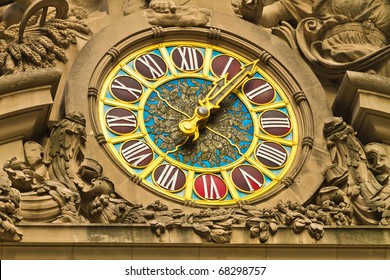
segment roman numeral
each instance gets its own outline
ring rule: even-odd
[[[266,144],[261,144],[257,150],[256,155],[260,158],[259,160],[261,161],[261,158],[265,159],[273,163],[278,166],[282,166],[285,162],[287,158],[287,153],[281,151],[277,149]]]
[[[111,88],[114,89],[124,90],[126,91],[133,96],[134,96],[135,99],[137,99],[141,96],[142,92],[142,89],[140,89],[129,87],[120,82],[118,79],[115,79],[112,83]]]
[[[231,65],[234,60],[234,58],[230,57],[228,61],[225,66],[225,67],[220,76],[222,77],[228,72]]]
[[[272,87],[267,83],[266,83],[254,89],[249,92],[245,93],[248,98],[252,100],[256,98],[258,96],[268,91],[268,90],[272,90]]]
[[[221,195],[220,195],[216,184],[214,180],[213,176],[208,175],[204,175],[203,177],[202,175],[202,180],[204,191],[204,197],[207,199],[220,199],[221,197]],[[210,179],[210,185],[207,184],[207,182],[206,180],[208,176]]]
[[[165,165],[164,169],[156,180],[158,184],[168,190],[175,190],[175,188],[177,184],[179,174],[179,170],[177,167],[170,165]]]
[[[181,47],[177,49],[180,55],[181,59],[181,65],[179,68],[187,71],[191,71],[199,69],[199,67],[197,55],[197,50],[193,48],[185,47]]]
[[[146,66],[149,71],[149,73],[148,74],[140,72],[140,73],[148,78],[152,78],[155,79],[161,77],[165,74],[165,71],[162,69],[157,60],[159,59],[162,61],[160,57],[159,57],[155,55],[148,54],[141,56],[136,60],[140,62],[145,66]]]
[[[246,172],[243,168],[239,168],[239,170],[243,177],[250,192],[256,190],[252,187],[252,183],[256,184],[258,190],[263,184],[260,182],[254,177],[250,174]]]
[[[135,128],[137,125],[137,121],[135,116],[134,115],[122,116],[118,116],[107,114],[107,118],[106,118],[108,126],[111,128],[114,127],[131,127]]]
[[[288,118],[286,117],[261,117],[261,124],[264,129],[269,128],[290,128],[290,122]]]
[[[131,144],[124,149],[122,149],[122,154],[126,161],[132,165],[136,166],[140,166],[142,162],[146,160],[147,158],[152,156],[152,152],[148,145],[142,142],[138,141],[132,141],[134,142],[129,142],[133,144]],[[152,160],[150,158],[150,160],[147,164]]]

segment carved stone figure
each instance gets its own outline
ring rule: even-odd
[[[149,8],[161,13],[175,12],[176,8],[175,3],[171,0],[124,0],[124,2],[122,8],[124,15],[126,15],[139,11]]]
[[[20,241],[22,237],[22,232],[14,225],[21,220],[21,216],[19,215],[20,209],[20,193],[15,189],[11,187],[12,183],[4,172],[0,171],[0,241]]]
[[[364,146],[364,150],[366,154],[368,167],[374,175],[375,177],[381,185],[386,185],[390,184],[390,165],[387,156],[386,152],[381,144],[377,143],[370,143]]]
[[[389,209],[390,205],[390,186],[385,184],[380,184],[369,169],[369,166],[380,166],[380,162],[374,163],[372,153],[376,154],[373,149],[367,148],[370,152],[371,164],[367,163],[366,155],[363,147],[355,135],[352,127],[348,125],[340,118],[335,117],[325,123],[324,132],[328,142],[328,147],[330,151],[334,165],[330,166],[324,175],[329,186],[335,185],[344,192],[345,196],[336,192],[340,192],[337,188],[333,188],[328,195],[332,194],[333,200],[346,202],[351,204],[353,208],[355,223],[372,224],[378,224],[383,217],[384,211]],[[320,195],[324,194],[320,190]],[[329,191],[329,187],[325,190]],[[321,202],[321,199],[316,202]]]
[[[171,0],[125,0],[122,9],[124,15],[128,15],[138,11],[143,11],[148,21],[152,25],[156,25],[164,27],[169,26],[178,26],[182,27],[191,26],[205,26],[209,21],[211,16],[211,12],[209,9],[201,8],[194,6],[184,6],[176,7],[175,3]]]
[[[326,77],[335,78],[343,74],[346,70],[363,71],[374,70],[379,74],[390,77],[390,47],[388,42],[390,35],[390,2],[386,0],[359,0],[355,1],[341,0],[321,1],[307,0],[302,1],[292,0],[280,0],[270,5],[264,6],[261,0],[242,0],[240,6],[242,17],[255,23],[267,27],[273,27],[282,21],[294,21],[297,25],[295,34],[291,31],[291,36],[295,35],[299,48],[316,72]]]
[[[24,146],[27,162],[13,158],[4,163],[3,169],[8,175],[8,184],[4,185],[21,192],[21,206],[20,213],[25,222],[49,222],[62,223],[67,222],[76,223],[98,221],[102,223],[108,223],[116,220],[120,213],[116,207],[119,202],[114,195],[114,186],[108,178],[102,176],[102,167],[95,160],[84,158],[81,150],[85,140],[85,120],[82,114],[73,113],[68,115],[54,126],[45,152],[40,144],[30,141],[26,142]]]

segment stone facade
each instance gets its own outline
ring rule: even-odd
[[[55,0],[0,1],[0,125],[0,160],[4,163],[0,175],[1,259],[151,259],[206,259],[210,258],[285,259],[291,258],[304,259],[390,259],[390,239],[389,126],[390,62],[390,3],[386,0],[360,0],[350,7],[344,0],[321,1],[253,0],[210,1],[130,0]],[[286,94],[286,103],[297,115],[294,125],[299,138],[295,141],[280,140],[296,149],[297,156],[269,191],[254,199],[248,194],[248,200],[235,197],[237,205],[199,201],[183,194],[183,201],[169,193],[148,188],[141,173],[134,173],[113,157],[98,115],[101,90],[111,70],[128,55],[151,46],[173,41],[184,42],[189,41],[224,48],[256,62]],[[175,72],[174,66],[168,71]]]

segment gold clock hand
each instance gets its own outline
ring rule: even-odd
[[[183,120],[179,123],[179,129],[183,135],[188,136],[194,136],[193,140],[196,140],[199,136],[199,128],[202,128],[206,123],[210,115],[209,109],[203,106],[196,106],[194,113],[190,118]],[[226,83],[226,78],[225,76],[213,82],[213,86],[208,94],[220,91],[220,89],[224,87]]]
[[[227,81],[227,74],[214,82],[214,86],[206,96],[206,97],[198,101],[199,105],[196,107],[193,115],[191,118],[183,120],[179,123],[179,129],[183,135],[188,136],[193,136],[193,140],[196,140],[199,136],[199,129],[204,127],[212,111],[220,108],[219,104],[235,89],[239,87],[245,80],[255,74],[255,68],[259,60],[256,60],[244,66],[242,66],[240,72],[235,75],[231,80]]]
[[[254,61],[241,67],[241,71],[236,74],[232,79],[225,83],[225,85],[219,90],[215,92],[211,91],[207,94],[205,98],[199,101],[200,105],[208,108],[211,110],[219,108],[219,104],[235,89],[239,87],[244,81],[245,79],[254,75],[255,73],[255,68],[257,64],[258,60]],[[224,78],[227,79],[227,75],[225,75]]]

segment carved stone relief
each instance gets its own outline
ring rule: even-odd
[[[304,206],[290,201],[284,202],[280,201],[274,208],[261,209],[255,206],[243,205],[238,209],[206,209],[191,213],[184,213],[182,209],[170,209],[159,201],[144,207],[122,199],[115,192],[114,186],[110,179],[103,176],[102,166],[95,160],[83,157],[82,149],[85,144],[85,118],[79,113],[73,113],[68,115],[54,126],[45,150],[38,143],[29,141],[24,144],[27,161],[23,162],[15,158],[5,162],[3,168],[7,175],[1,175],[1,215],[3,231],[0,236],[1,240],[20,240],[22,235],[14,224],[22,219],[26,223],[42,222],[55,223],[124,223],[149,225],[152,231],[159,236],[167,230],[185,225],[192,226],[194,230],[205,242],[228,243],[234,231],[234,226],[246,226],[251,237],[265,243],[271,235],[276,234],[279,226],[290,226],[296,234],[306,229],[314,239],[321,239],[324,234],[324,226],[333,225],[381,224],[390,225],[390,207],[389,168],[386,154],[380,144],[374,143],[363,147],[354,135],[353,129],[339,118],[335,118],[326,122],[324,131],[334,163],[324,174],[324,184],[311,204]]]
[[[245,19],[266,27],[272,27],[275,34],[286,40],[293,49],[298,47],[300,51],[318,75],[329,78],[340,78],[346,70],[361,71],[374,71],[380,75],[389,76],[390,47],[388,41],[390,30],[389,20],[390,16],[390,1],[374,0],[346,1],[342,0],[322,1],[295,1],[280,0],[264,6],[262,1],[254,0],[243,0],[238,3],[233,1],[236,12]],[[281,21],[291,22],[295,28],[288,23],[284,23],[278,26]]]
[[[66,19],[68,10],[68,3],[63,0],[61,1],[44,1],[36,2],[26,8],[21,17],[20,23],[9,25],[5,22],[0,28],[0,75],[7,75],[20,72],[29,71],[40,68],[53,67],[57,61],[67,63],[67,57],[64,51],[71,45],[77,43],[77,36],[89,35],[90,31],[84,24],[77,20],[70,20]],[[36,13],[43,9],[45,11],[37,17]],[[54,7],[55,11],[48,12],[48,7]]]
[[[4,172],[0,172],[0,241],[20,241],[23,235],[19,229],[15,225],[16,222],[18,222],[23,218],[19,215],[20,209],[20,201],[21,199],[19,191],[12,187],[12,183]]]
[[[125,0],[122,9],[124,15],[128,15],[138,11],[143,10],[148,22],[152,25],[165,27],[166,26],[178,26],[182,27],[195,26],[205,26],[209,22],[211,14],[211,10],[194,6],[178,6],[177,8],[173,1],[159,0],[149,0],[151,1],[141,0],[135,1],[129,0]]]

